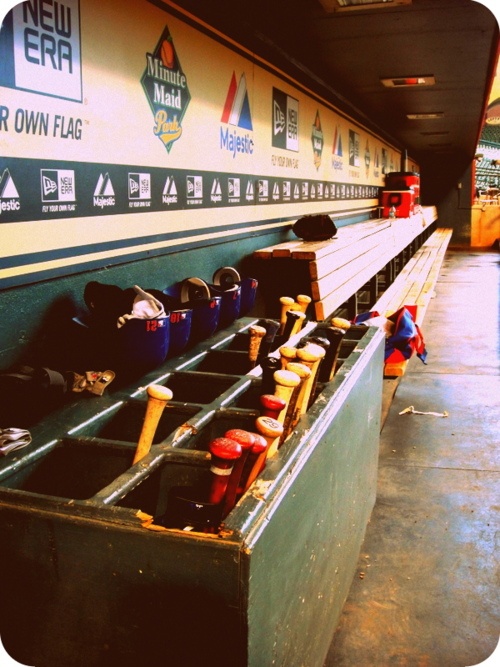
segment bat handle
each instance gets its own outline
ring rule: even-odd
[[[221,503],[224,499],[231,473],[236,461],[242,454],[242,447],[238,442],[226,437],[219,437],[211,441],[209,445],[209,450],[212,456],[210,471],[212,475],[208,498],[208,502],[215,504]]]
[[[249,346],[249,360],[252,368],[255,367],[257,360],[260,348],[263,338],[266,334],[266,330],[264,327],[257,325],[252,325],[249,330],[250,339]]]
[[[302,312],[306,313],[308,307],[312,300],[313,299],[309,296],[304,294],[299,294],[296,298],[296,302]]]
[[[280,446],[288,437],[299,420],[300,414],[297,414],[297,405],[300,405],[306,382],[311,374],[311,369],[307,366],[301,363],[295,362],[291,362],[288,367],[288,370],[297,374],[300,379],[299,384],[295,387],[288,405],[283,424],[284,428],[283,432],[280,438]]]
[[[222,514],[222,518],[226,517],[228,513],[232,510],[236,503],[237,492],[239,487],[245,463],[250,452],[256,440],[256,435],[248,431],[241,429],[231,429],[226,432],[224,436],[240,444],[242,450],[242,454],[236,461],[232,469],[224,496],[224,505]]]
[[[261,412],[262,416],[267,416],[272,418],[277,419],[282,411],[286,406],[286,401],[281,397],[274,394],[264,394],[260,396],[260,403],[262,407]]]
[[[300,383],[300,377],[295,373],[289,370],[279,370],[274,373],[275,387],[275,395],[285,400],[286,408],[282,410],[280,415],[275,419],[282,424],[284,423],[285,417],[288,410],[288,406],[291,400],[294,390]]]
[[[322,359],[319,364],[315,380],[315,384],[318,381],[325,382],[329,380],[330,369],[332,363],[331,356],[333,351],[329,336],[319,334],[323,332],[321,331],[315,330],[314,334],[301,339],[299,343],[299,347],[304,347],[309,344],[315,344],[321,346],[325,351]]]
[[[290,336],[294,335],[300,331],[306,319],[306,317],[305,313],[299,310],[294,310],[296,311],[288,311],[291,312],[295,312],[298,316],[294,323],[291,331]]]
[[[303,363],[311,369],[311,375],[306,382],[304,392],[302,398],[302,402],[300,406],[300,414],[304,414],[307,410],[311,400],[314,396],[314,389],[319,365],[325,354],[325,349],[316,344],[310,343],[303,348],[299,348],[297,354],[298,360]]]
[[[330,344],[324,359],[321,364],[319,375],[319,380],[322,382],[327,382],[331,380],[335,374],[338,361],[339,353],[342,341],[345,335],[346,331],[338,327],[331,327],[331,328],[319,330],[329,340]]]
[[[266,453],[266,460],[275,455],[278,449],[279,439],[283,430],[283,425],[278,421],[268,417],[261,416],[256,419],[255,425],[258,433],[264,437],[268,443]]]
[[[244,470],[242,477],[243,482],[241,488],[237,491],[241,494],[245,493],[260,473],[261,473],[265,466],[268,444],[267,440],[260,433],[254,433],[255,438],[255,442],[248,455],[247,462],[249,465],[248,470]]]
[[[281,305],[280,326],[279,334],[283,336],[287,321],[287,313],[289,309],[295,305],[295,302],[293,298],[285,296],[281,296],[279,300]]]
[[[348,320],[344,318],[338,317],[333,317],[330,323],[332,327],[334,327],[342,329],[346,331],[350,328],[351,324],[352,323]]]
[[[287,341],[300,326],[305,316],[301,311],[295,310],[288,310],[286,313],[286,322],[285,326],[283,330],[282,339],[283,341]]]
[[[280,326],[280,322],[270,319],[260,319],[257,324],[264,327],[266,330],[266,334],[262,341],[259,349],[259,353],[261,357],[265,357],[271,352],[275,338]]]
[[[165,386],[152,384],[147,387],[147,391],[148,397],[145,416],[141,432],[133,461],[133,465],[143,458],[150,450],[158,424],[164,409],[168,401],[172,399],[173,394],[171,390]]]
[[[284,345],[282,345],[279,349],[281,364],[282,369],[286,369],[287,365],[296,358],[297,351],[295,347]]]
[[[275,389],[274,376],[275,371],[281,368],[281,362],[279,358],[274,356],[266,356],[261,363],[262,372],[261,393],[264,394],[273,394]]]

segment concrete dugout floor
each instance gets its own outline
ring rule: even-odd
[[[448,251],[422,328],[428,351],[427,365],[413,357],[389,407],[381,435],[378,495],[359,560],[357,571],[324,667],[466,667],[484,662],[495,650],[500,634],[499,558],[500,460],[499,288],[500,256],[495,252]],[[412,404],[417,411],[448,412],[449,417],[398,413]],[[391,381],[384,381],[392,394]]]

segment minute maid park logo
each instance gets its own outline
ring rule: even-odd
[[[222,114],[221,121],[225,126],[220,128],[220,148],[232,152],[233,159],[238,154],[252,154],[254,150],[254,142],[252,137],[253,129],[245,74],[242,73],[238,83],[234,72],[233,72]]]
[[[146,53],[147,65],[142,77],[141,82],[154,116],[154,123],[153,132],[162,142],[169,153],[173,144],[182,135],[182,121],[191,98],[187,83],[187,79],[183,71],[168,28],[166,26],[159,40],[153,53]]]

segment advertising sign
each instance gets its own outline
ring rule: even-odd
[[[0,187],[0,286],[115,262],[217,242],[262,229],[279,229],[304,214],[367,210],[376,205],[386,170],[400,158],[395,150],[310,91],[219,33],[212,32],[171,2],[136,0],[123,12],[120,4],[111,0],[25,0],[5,15],[0,33]]]

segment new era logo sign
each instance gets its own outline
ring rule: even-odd
[[[73,170],[41,170],[41,182],[42,202],[72,202],[76,200],[75,187],[75,178]]]

